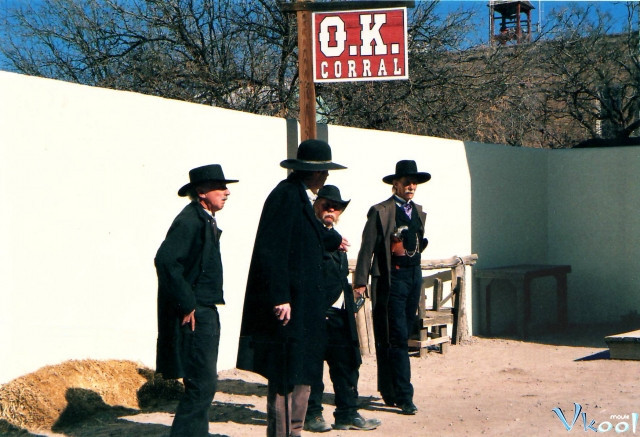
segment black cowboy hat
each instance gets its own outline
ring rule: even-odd
[[[396,170],[395,174],[389,175],[384,177],[382,181],[388,184],[392,184],[392,180],[398,179],[404,176],[415,177],[418,184],[427,182],[431,179],[431,175],[426,172],[418,172],[416,162],[413,160],[401,160],[396,163]]]
[[[325,185],[321,188],[320,188],[317,194],[317,198],[324,198],[334,202],[340,206],[343,211],[347,206],[351,200],[342,200],[341,195],[339,188],[333,185]]]
[[[332,162],[332,157],[330,145],[322,140],[312,139],[303,141],[299,146],[296,159],[286,159],[279,164],[285,168],[294,170],[311,171],[332,170],[345,169],[346,167]]]
[[[196,185],[203,182],[214,181],[226,183],[234,183],[239,181],[237,180],[226,179],[223,173],[222,167],[218,164],[212,164],[195,168],[189,171],[189,176],[190,182],[178,190],[178,195],[182,197],[186,196],[191,188]]]

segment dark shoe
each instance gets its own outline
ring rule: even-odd
[[[334,429],[343,430],[372,430],[376,428],[381,425],[381,421],[378,419],[367,419],[363,418],[360,414],[358,414],[346,422],[341,421],[337,421],[334,425]]]
[[[408,415],[414,415],[417,413],[418,409],[412,401],[409,401],[404,403],[396,405],[401,409],[401,414]]]
[[[383,401],[387,406],[394,407],[396,406],[396,403],[394,398],[386,396],[382,396]]]
[[[320,416],[315,416],[306,418],[303,429],[306,431],[315,432],[326,432],[332,429],[330,425],[325,421],[322,415],[318,415]]]
[[[394,406],[396,406],[396,398],[395,394],[393,390],[383,390],[385,391],[380,391],[380,394],[385,405],[393,407]]]

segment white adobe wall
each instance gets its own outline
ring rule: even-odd
[[[547,264],[548,209],[547,204],[547,156],[550,150],[508,147],[498,145],[467,143],[466,152],[471,176],[472,252],[479,255],[476,269],[523,264]],[[516,315],[512,312],[515,305],[515,290],[504,283],[494,283],[492,303],[492,332],[496,334],[515,331]],[[555,320],[555,297],[548,292],[555,289],[554,283],[543,279],[534,281],[532,293],[532,325],[544,325]],[[478,315],[481,293],[474,282],[473,295],[473,312]],[[475,317],[474,330],[482,333],[480,317]]]
[[[173,218],[187,202],[175,193],[187,180],[188,169],[207,163],[222,163],[226,175],[242,181],[230,186],[233,195],[218,217],[223,233],[222,246],[227,304],[221,311],[223,329],[219,368],[234,367],[246,275],[260,211],[267,194],[287,173],[278,164],[286,155],[286,129],[284,120],[135,94],[0,72],[0,349],[7,358],[0,360],[0,383],[50,364],[74,358],[133,359],[154,367],[156,327],[156,277],[152,259]],[[397,159],[416,159],[419,169],[431,172],[433,179],[419,188],[416,199],[428,211],[427,236],[431,242],[424,255],[430,259],[478,253],[478,268],[521,263],[571,264],[574,272],[569,275],[570,323],[614,322],[638,306],[639,210],[640,148],[552,151],[470,143],[376,131],[329,126],[329,138],[335,160],[350,169],[332,172],[327,182],[338,185],[351,202],[338,228],[352,242],[351,257],[356,255],[368,207],[390,196],[390,189],[380,178],[393,172]],[[468,309],[475,291],[468,293]]]
[[[622,316],[640,312],[640,147],[605,148],[559,151],[549,156],[549,231],[548,242],[550,262],[571,264],[569,297],[570,301],[570,322],[581,324],[618,322]]]
[[[47,365],[74,358],[133,359],[153,367],[155,358],[156,316],[156,277],[152,259],[173,218],[187,202],[175,194],[186,181],[189,169],[206,163],[221,163],[227,176],[242,180],[231,186],[231,198],[217,219],[224,232],[222,242],[227,307],[220,309],[223,328],[219,368],[233,368],[248,265],[262,204],[269,191],[287,174],[278,164],[286,155],[286,128],[283,120],[158,98],[0,72],[0,302],[0,349],[9,359],[0,360],[0,383]],[[382,177],[393,172],[397,159],[415,159],[420,169],[432,172],[433,181],[421,187],[416,198],[429,211],[428,236],[431,242],[425,257],[436,258],[470,254],[470,223],[469,176],[463,144],[459,142],[331,126],[328,132],[335,159],[350,169],[331,173],[329,183],[337,184],[352,201],[340,224],[340,231],[353,242],[351,256],[355,257],[368,207],[390,196],[389,186],[381,182]],[[460,207],[449,208],[453,192]]]

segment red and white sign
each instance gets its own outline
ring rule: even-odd
[[[407,18],[406,8],[390,8],[386,9],[312,13],[314,82],[361,81],[408,79]]]

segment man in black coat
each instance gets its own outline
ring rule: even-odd
[[[371,207],[364,228],[354,276],[354,293],[362,294],[371,275],[371,285],[372,309],[378,371],[378,389],[387,405],[399,407],[402,414],[413,415],[418,411],[413,401],[413,390],[408,352],[408,340],[413,328],[419,301],[422,283],[421,254],[429,242],[424,238],[426,215],[421,206],[413,202],[417,186],[430,180],[431,174],[418,171],[414,160],[401,160],[396,163],[396,172],[383,178],[383,182],[392,185],[393,194],[390,198]]]
[[[358,393],[357,389],[361,359],[355,317],[356,308],[353,292],[348,280],[349,271],[346,250],[325,250],[323,261],[323,273],[322,288],[325,294],[325,319],[327,334],[324,357],[329,367],[330,377],[334,388],[336,408],[334,412],[335,421],[334,428],[344,430],[350,429],[365,430],[373,430],[382,423],[377,419],[365,419],[358,412]],[[319,190],[317,199],[314,203],[314,210],[317,218],[322,223],[327,240],[331,240],[334,235],[339,235],[334,227],[350,201],[342,199],[339,188],[332,185],[326,185]],[[316,367],[316,378],[311,388],[304,429],[314,432],[323,432],[331,429],[322,416],[322,398],[324,389],[323,378],[323,362],[319,361]],[[348,241],[343,238],[343,247],[348,246]]]
[[[322,277],[322,262],[325,243],[336,250],[343,242],[339,236],[330,241],[324,239],[322,226],[315,216],[311,203],[328,176],[328,170],[346,168],[332,162],[330,146],[326,142],[313,139],[304,141],[299,145],[296,158],[280,162],[282,167],[294,170],[287,179],[280,182],[269,195],[265,202],[257,231],[246,290],[237,363],[238,368],[255,372],[268,378],[267,422],[267,435],[280,437],[299,436],[302,431],[313,374],[311,364],[320,360],[318,346],[324,339],[324,295],[320,286]]]
[[[216,390],[217,378],[217,360],[220,335],[220,324],[216,305],[224,304],[223,293],[222,266],[219,241],[221,230],[216,226],[215,213],[223,208],[230,192],[225,184],[239,181],[226,179],[220,165],[214,164],[193,169],[189,172],[190,182],[177,191],[179,196],[189,196],[192,201],[175,218],[155,257],[158,280],[158,332],[156,370],[166,378],[183,378],[185,392],[177,408],[170,435],[174,437],[208,437],[209,418],[208,413]]]

